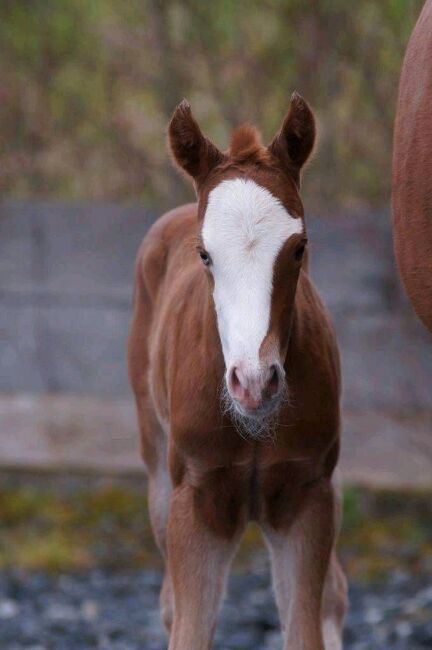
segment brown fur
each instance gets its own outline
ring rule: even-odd
[[[290,394],[279,415],[273,441],[253,441],[242,439],[229,415],[222,412],[219,396],[225,369],[212,296],[212,283],[195,250],[210,190],[223,180],[240,176],[251,178],[277,196],[292,215],[303,216],[303,206],[297,189],[304,157],[311,150],[312,112],[296,95],[283,127],[270,149],[264,150],[252,129],[244,127],[234,135],[230,154],[219,154],[200,133],[188,109],[175,114],[168,134],[177,163],[194,176],[199,203],[174,209],[156,222],[146,237],[138,255],[134,309],[129,345],[130,376],[136,397],[141,432],[143,455],[149,475],[150,508],[156,539],[168,565],[161,600],[164,619],[171,632],[169,650],[203,650],[210,646],[218,606],[229,564],[248,519],[255,518],[261,525],[272,556],[279,611],[287,649],[324,650],[322,616],[334,626],[326,636],[326,650],[338,650],[346,603],[346,585],[333,550],[340,517],[337,494],[332,477],[338,459],[340,378],[338,352],[330,322],[304,265],[294,254],[304,238],[294,237],[286,243],[276,262],[270,328],[259,355],[274,345],[281,346]],[[293,598],[285,598],[289,586]],[[295,135],[288,133],[294,123]]]
[[[248,162],[254,164],[266,163],[270,159],[267,149],[262,144],[260,134],[254,126],[249,124],[245,124],[234,131],[231,138],[229,153],[229,158],[236,163],[243,163]]]
[[[392,195],[395,254],[406,290],[418,315],[432,332],[432,66],[432,0],[427,0],[410,40],[406,53],[401,76],[394,136],[393,175],[393,190]]]

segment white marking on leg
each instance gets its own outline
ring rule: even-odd
[[[325,618],[323,622],[323,634],[325,646],[325,650],[341,650],[342,648],[341,633],[334,621],[330,618]]]

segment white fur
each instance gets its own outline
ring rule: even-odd
[[[259,348],[269,329],[274,263],[283,245],[292,235],[302,233],[304,229],[303,219],[292,217],[277,198],[268,190],[249,179],[225,180],[210,192],[202,230],[203,243],[212,260],[211,270],[214,276],[214,298],[226,367],[242,363],[251,372],[259,372]]]
[[[342,650],[342,646],[341,633],[333,619],[327,618],[323,621],[323,634],[325,645],[325,650]]]

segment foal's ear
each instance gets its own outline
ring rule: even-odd
[[[291,98],[290,107],[280,130],[276,135],[269,146],[269,151],[283,162],[290,170],[294,175],[297,182],[299,181],[300,171],[302,167],[311,154],[314,145],[316,132],[315,121],[312,111],[307,103],[298,92],[294,92]]]
[[[199,184],[215,166],[223,160],[224,156],[215,145],[212,144],[202,133],[192,114],[190,104],[184,99],[177,107],[174,112],[168,127],[168,136],[170,148],[173,156],[176,163]]]

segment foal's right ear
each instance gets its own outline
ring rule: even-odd
[[[192,115],[190,104],[184,99],[177,107],[174,112],[168,127],[168,136],[170,148],[175,161],[179,167],[192,177],[198,185],[202,182],[209,172],[218,164],[224,160],[224,156],[215,145],[203,135],[197,123]]]

